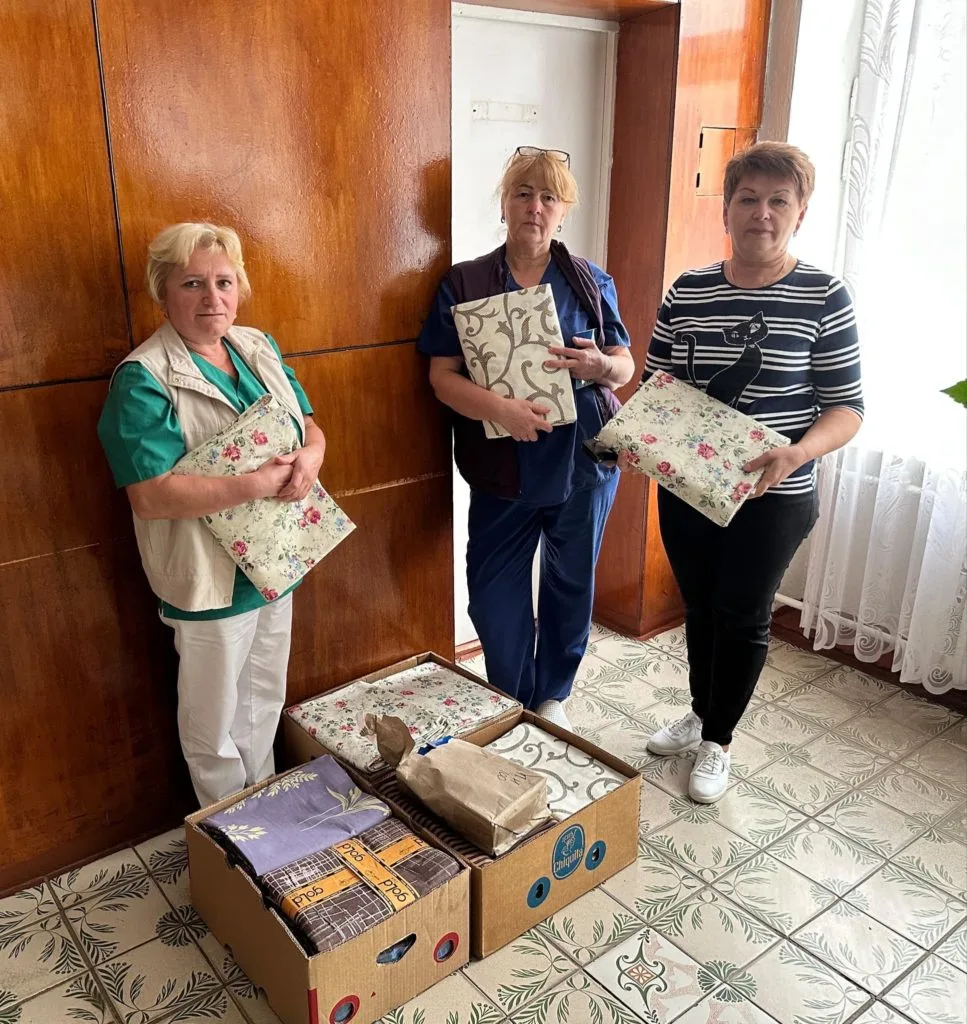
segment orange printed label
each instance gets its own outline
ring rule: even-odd
[[[384,898],[389,906],[395,911],[402,909],[418,899],[418,895],[407,882],[393,872],[360,843],[351,839],[332,847],[333,851],[344,860],[346,864]]]
[[[350,887],[359,881],[355,873],[347,868],[343,868],[328,876],[315,881],[289,893],[282,901],[283,912],[288,916],[294,918],[298,912],[312,905],[325,900]]]
[[[405,837],[376,854],[379,861],[388,866],[392,866],[426,848],[426,843],[414,835]]]

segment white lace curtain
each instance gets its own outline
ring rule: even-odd
[[[967,688],[967,411],[939,392],[967,375],[967,158],[965,52],[966,0],[865,0],[846,185],[842,273],[856,300],[868,417],[854,444],[824,459],[820,468],[821,518],[810,540],[801,625],[819,649],[849,643],[860,660],[873,662],[888,652],[903,681],[918,682],[933,692]]]

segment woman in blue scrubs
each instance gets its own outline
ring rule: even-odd
[[[419,350],[430,357],[430,380],[437,398],[454,412],[455,462],[471,488],[467,559],[469,613],[482,645],[489,682],[556,724],[569,728],[564,706],[586,648],[590,630],[595,565],[617,485],[616,468],[598,465],[581,450],[582,441],[594,437],[618,405],[611,392],[634,376],[629,337],[619,315],[614,280],[599,267],[571,254],[555,237],[579,197],[567,153],[521,146],[508,162],[500,186],[502,218],[507,230],[506,243],[493,252],[453,267],[443,279],[419,341]],[[551,285],[566,347],[551,348],[547,366],[567,368],[571,374],[577,413],[576,423],[550,427],[541,402],[503,397],[470,381],[451,313],[452,305],[540,284]],[[533,617],[532,563],[539,541],[542,545],[537,624]],[[485,439],[482,420],[496,421],[510,433],[510,438]]]

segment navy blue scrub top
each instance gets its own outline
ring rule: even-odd
[[[577,423],[555,426],[550,433],[539,433],[537,442],[517,442],[520,488],[519,501],[538,506],[556,505],[566,500],[573,491],[588,489],[610,480],[616,470],[599,465],[582,451],[580,444],[598,433],[603,425],[593,387],[575,389]],[[445,280],[440,286],[418,342],[418,350],[425,355],[462,358],[463,354],[450,309],[456,303],[452,290]],[[570,347],[572,337],[590,329],[593,325],[557,265],[551,260],[540,282],[551,286],[565,343]],[[620,318],[613,279],[598,266],[588,263],[601,292],[605,346],[630,346],[630,338]],[[507,291],[519,290],[519,286],[507,270]]]

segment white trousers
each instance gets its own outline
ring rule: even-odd
[[[274,773],[273,744],[285,699],[287,667],[291,640],[292,594],[288,595],[262,608],[217,620],[178,620],[161,617],[175,632],[175,646],[180,658],[178,682],[178,725],[181,744],[199,803],[203,808]]]

